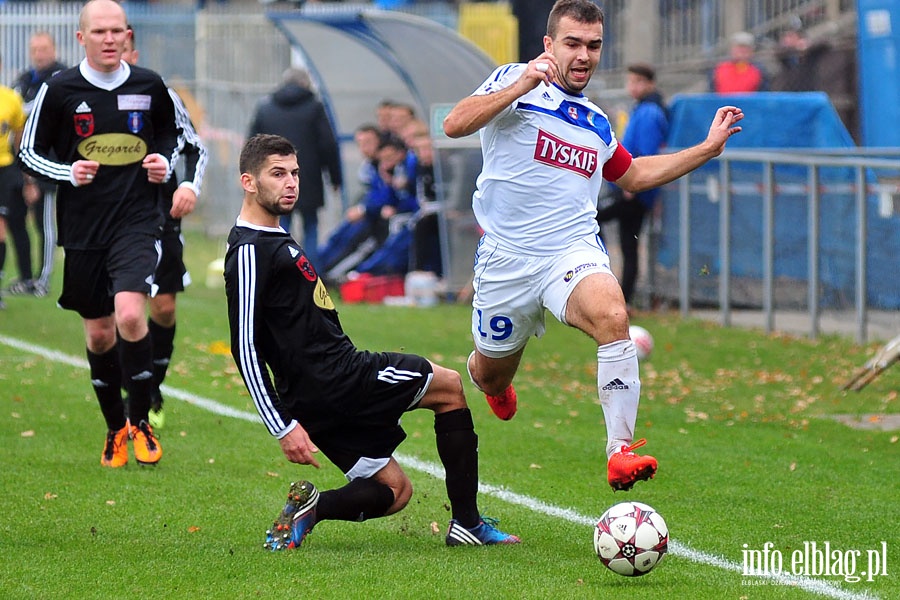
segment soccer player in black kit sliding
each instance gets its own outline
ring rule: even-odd
[[[361,521],[393,514],[404,508],[412,496],[412,483],[392,455],[406,435],[399,423],[403,413],[420,407],[433,411],[438,453],[446,472],[446,487],[453,514],[445,541],[448,546],[519,543],[519,538],[495,529],[493,520],[481,517],[477,506],[478,470],[477,438],[459,374],[416,355],[358,350],[343,331],[332,299],[300,245],[279,226],[279,217],[291,212],[299,194],[299,169],[295,148],[283,137],[259,133],[246,142],[240,157],[241,182],[244,194],[241,212],[229,235],[225,263],[225,276],[232,354],[267,431],[279,440],[284,456],[291,462],[319,467],[314,453],[320,450],[344,473],[349,483],[338,489],[319,492],[310,481],[292,483],[285,506],[266,535],[265,548],[274,551],[298,547],[317,523],[326,520]]]
[[[128,438],[133,442],[135,459],[142,464],[157,464],[163,451],[148,421],[152,384],[152,351],[146,316],[148,295],[154,292],[154,274],[158,258],[157,239],[163,219],[157,203],[158,184],[170,178],[179,136],[173,103],[163,80],[153,71],[129,65],[121,60],[128,33],[125,12],[114,0],[89,0],[81,11],[77,39],[85,50],[85,59],[77,66],[61,72],[41,86],[25,128],[18,159],[26,173],[58,184],[57,210],[58,242],[65,250],[63,288],[58,302],[61,307],[78,312],[83,319],[91,381],[108,429],[101,459],[102,466],[120,467],[128,463]],[[126,413],[121,390],[123,382],[130,398]]]

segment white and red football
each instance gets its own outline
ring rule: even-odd
[[[614,505],[603,514],[594,529],[594,550],[603,564],[615,573],[626,576],[639,576],[647,574],[660,563],[668,549],[668,528],[662,516],[651,507],[639,502],[628,501]]]

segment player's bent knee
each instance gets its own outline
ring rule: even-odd
[[[430,409],[436,412],[443,412],[467,407],[461,375],[457,372],[437,365],[433,365],[433,372],[434,376],[429,386],[428,393],[423,397],[420,407]]]
[[[401,510],[406,507],[412,497],[413,489],[412,485],[409,479],[405,478],[400,487],[391,487],[394,494],[394,501],[385,514],[385,516],[393,514]]]

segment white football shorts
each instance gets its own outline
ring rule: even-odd
[[[598,235],[591,235],[578,241],[559,254],[550,256],[524,256],[498,248],[487,236],[483,236],[475,253],[472,331],[475,346],[483,355],[494,358],[501,358],[512,354],[524,347],[531,336],[541,337],[545,331],[544,309],[549,310],[560,322],[565,323],[565,311],[570,294],[585,276],[595,273],[611,274],[609,255]]]

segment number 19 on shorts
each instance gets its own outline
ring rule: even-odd
[[[488,324],[489,331],[485,331],[484,315],[479,308],[477,311],[478,319],[478,332],[482,338],[488,338],[495,341],[501,341],[506,339],[512,334],[513,324],[510,318],[504,315],[497,315],[490,318]]]

